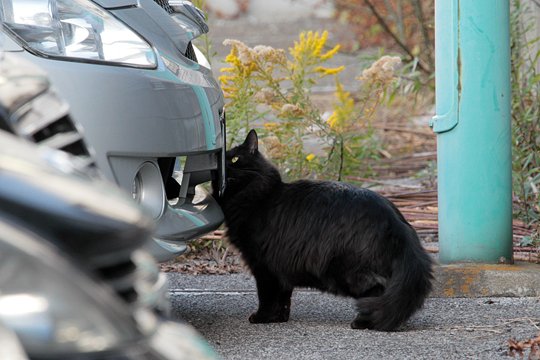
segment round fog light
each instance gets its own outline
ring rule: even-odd
[[[154,164],[150,162],[145,162],[139,169],[133,181],[132,190],[133,199],[147,209],[153,217],[155,219],[159,218],[162,214],[165,202],[165,194],[161,175],[158,167]]]

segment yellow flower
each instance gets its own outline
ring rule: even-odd
[[[234,76],[228,75],[221,75],[223,76],[219,76],[219,80],[223,83],[226,83],[230,81],[234,80]]]
[[[328,34],[327,30],[322,33],[309,31],[310,32],[302,32],[299,37],[299,40],[294,42],[294,46],[288,50],[293,59],[294,59],[294,63],[301,63],[309,65],[319,64],[331,58],[336,54],[340,47],[340,45],[336,45],[335,47],[323,54],[321,53],[326,44],[328,38]]]
[[[237,52],[235,48],[233,48],[231,52],[226,56],[225,61],[232,64],[235,64],[239,62],[237,55]]]
[[[271,131],[272,130],[279,127],[279,124],[274,122],[267,122],[269,123],[265,123],[264,126],[267,130]]]
[[[354,100],[351,98],[350,93],[344,90],[343,86],[336,77],[336,91],[335,95],[337,99],[333,112],[327,120],[328,125],[333,129],[339,132],[342,131],[346,123],[352,119],[354,114],[355,108]]]
[[[328,34],[327,30],[326,32],[325,30],[319,38],[315,37],[315,40],[313,46],[313,55],[317,57],[319,56],[327,40]],[[315,34],[318,35],[318,33]]]
[[[335,46],[335,47],[324,54],[323,54],[320,56],[321,60],[327,60],[333,57],[339,50],[341,46],[340,44],[339,44]]]
[[[228,39],[223,42],[224,45],[231,45],[231,52],[226,56],[225,61],[232,66],[221,70],[223,72],[234,73],[236,77],[241,78],[249,77],[256,69],[257,53],[246,45],[240,41]]]
[[[253,61],[253,50],[246,45],[242,41],[227,39],[222,43],[227,46],[231,45],[232,49],[231,53],[227,56],[226,61],[231,62],[230,60],[236,61],[237,58],[243,65],[246,65]]]
[[[307,161],[310,162],[314,160],[316,156],[312,153],[311,153],[307,155],[306,158]]]
[[[321,73],[321,76],[333,75],[337,74],[345,69],[345,66],[341,66],[336,68],[328,68],[320,66],[319,66],[314,69],[314,71]]]
[[[328,117],[327,122],[331,128],[334,128],[338,119],[338,117],[335,111]]]

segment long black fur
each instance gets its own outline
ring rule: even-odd
[[[350,325],[354,328],[366,328],[386,331],[395,329],[421,307],[431,289],[432,273],[432,261],[423,249],[415,231],[395,206],[388,200],[372,191],[337,182],[320,182],[303,180],[284,184],[277,169],[259,153],[256,133],[252,129],[244,143],[227,152],[227,188],[219,200],[223,210],[230,240],[240,251],[256,280],[260,307],[249,319],[251,323],[285,322],[289,319],[291,295],[294,287],[309,287],[339,295],[349,296],[357,299],[358,315]]]

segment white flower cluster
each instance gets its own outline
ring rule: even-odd
[[[393,80],[395,73],[396,68],[401,62],[401,58],[394,56],[383,56],[372,64],[369,68],[364,70],[359,78],[361,80],[373,83],[379,82],[382,83],[387,83]]]

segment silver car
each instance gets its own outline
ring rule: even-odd
[[[53,85],[70,106],[71,115],[90,150],[90,156],[103,176],[115,182],[146,208],[157,223],[152,252],[161,261],[185,251],[187,241],[218,227],[223,222],[223,215],[215,200],[200,184],[213,182],[214,191],[222,191],[224,184],[225,117],[223,95],[204,56],[192,43],[196,37],[208,31],[204,15],[188,1],[115,0],[0,0],[0,12],[5,51],[18,53],[47,72]],[[59,148],[64,147],[73,139],[56,129],[44,132],[45,122],[27,128],[18,135]],[[46,133],[46,137],[35,137],[37,133]]]

